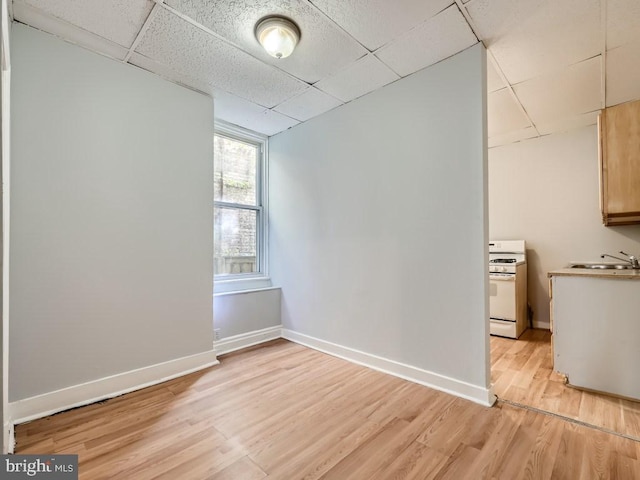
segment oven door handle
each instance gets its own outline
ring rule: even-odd
[[[492,273],[491,275],[490,273],[490,280],[505,281],[515,281],[515,275],[513,274],[496,274]]]

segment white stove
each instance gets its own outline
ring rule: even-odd
[[[528,326],[527,315],[527,284],[526,245],[524,240],[511,240],[507,241],[490,241],[489,246],[490,303],[490,334],[512,338],[518,338]]]

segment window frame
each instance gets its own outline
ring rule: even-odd
[[[229,274],[214,274],[214,284],[234,284],[246,281],[268,279],[268,196],[267,192],[268,180],[268,137],[253,131],[236,126],[220,120],[214,120],[214,136],[220,136],[257,146],[258,155],[256,167],[256,205],[251,205],[213,200],[213,208],[231,208],[241,210],[250,210],[256,212],[256,272]]]

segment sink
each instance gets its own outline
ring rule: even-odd
[[[569,268],[597,269],[612,270],[632,269],[633,267],[628,264],[622,264],[600,263],[573,263],[569,265]]]

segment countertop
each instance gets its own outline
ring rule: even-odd
[[[634,269],[617,270],[611,269],[604,269],[600,270],[596,269],[580,268],[563,268],[548,272],[548,277],[557,276],[575,276],[586,277],[609,278],[621,279],[640,280],[640,270]]]

